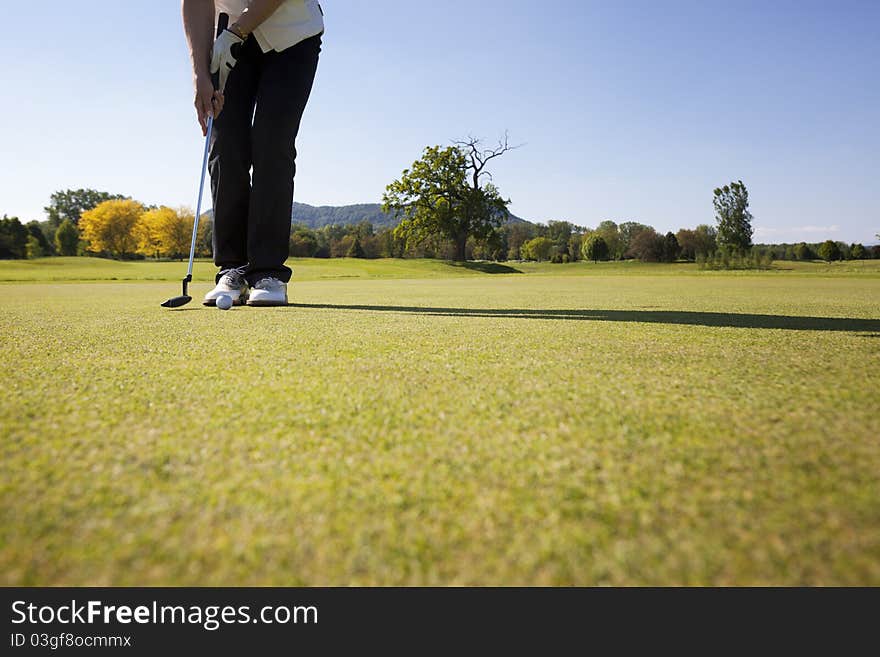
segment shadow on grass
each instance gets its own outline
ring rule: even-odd
[[[493,262],[461,262],[455,263],[451,262],[447,264],[451,267],[463,268],[473,271],[477,271],[488,274],[522,274],[523,272],[513,267]]]
[[[654,323],[660,324],[762,329],[780,329],[821,331],[880,332],[880,319],[840,318],[747,314],[650,310],[501,309],[455,308],[404,306],[318,304],[292,303],[287,307],[320,309],[409,313],[427,315],[462,317],[538,319]]]

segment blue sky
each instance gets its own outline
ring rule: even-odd
[[[757,241],[817,241],[828,238],[869,243],[880,228],[880,1],[635,2],[456,0],[324,0],[327,28],[318,77],[298,142],[297,200],[317,205],[380,201],[383,188],[419,155],[423,147],[472,134],[494,141],[508,129],[512,142],[526,144],[497,162],[494,178],[516,214],[534,221],[564,219],[590,227],[605,219],[642,221],[664,231],[712,222],[712,188],[738,178],[750,188]],[[0,178],[0,213],[39,220],[53,190],[89,187],[130,195],[146,203],[195,206],[202,144],[191,103],[191,78],[177,0],[98,0],[76,3],[53,1],[6,3],[0,51],[3,172]]]

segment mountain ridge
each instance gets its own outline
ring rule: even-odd
[[[354,224],[367,220],[379,229],[395,227],[398,222],[396,218],[383,212],[381,204],[377,203],[367,203],[338,206],[313,206],[309,204],[294,202],[292,216],[293,223],[303,225],[315,229],[328,225],[335,224],[341,225]],[[529,222],[511,213],[508,223]]]

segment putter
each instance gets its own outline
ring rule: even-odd
[[[200,178],[197,207],[194,219],[190,254],[187,273],[182,282],[182,295],[170,298],[160,305],[167,308],[177,308],[187,304],[193,299],[188,294],[188,285],[192,280],[193,263],[203,194],[205,176],[210,147],[214,118],[212,113],[208,118],[204,152]],[[218,38],[228,25],[229,15],[221,12],[218,19],[217,32]],[[218,85],[217,75],[212,77],[215,90]]]

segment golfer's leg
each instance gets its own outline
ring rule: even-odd
[[[292,271],[284,265],[288,255],[295,172],[295,141],[316,73],[321,41],[317,35],[283,51],[266,53],[258,90],[252,134],[253,186],[250,201],[248,232],[248,282],[252,284],[265,277],[273,277],[285,282],[289,281]]]
[[[259,58],[263,56],[254,38],[245,43],[235,68],[230,72],[224,92],[224,108],[214,123],[209,165],[214,212],[213,243],[214,264],[221,268],[217,278],[228,269],[244,267],[247,263],[247,227],[250,192],[251,142],[251,125],[257,88],[259,80]]]

